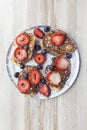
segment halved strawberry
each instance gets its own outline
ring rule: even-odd
[[[60,72],[54,71],[52,71],[48,73],[47,76],[47,81],[48,81],[50,85],[54,86],[58,86],[61,81],[61,77],[59,73]]]
[[[40,85],[39,92],[45,96],[48,96],[46,97],[50,96],[51,90],[52,89],[48,88],[50,87],[45,84],[41,84],[43,85],[41,87]]]
[[[61,33],[58,33],[56,32],[52,34],[51,37],[51,43],[56,46],[59,46],[63,44],[65,40],[66,37],[65,34]]]
[[[23,61],[27,59],[28,54],[25,49],[21,48],[16,48],[14,52],[14,57],[19,61]]]
[[[37,28],[35,28],[34,31],[34,33],[37,37],[42,39],[43,38],[45,34],[44,33],[41,29]]]
[[[22,79],[18,81],[18,83],[17,87],[21,93],[27,93],[30,89],[30,85],[29,81],[25,79]]]
[[[35,84],[35,85],[40,83],[41,78],[41,74],[40,71],[39,71],[36,69],[32,69],[29,73],[29,82],[30,80],[31,84]]]
[[[34,57],[34,59],[36,62],[37,63],[41,65],[46,61],[46,57],[42,54],[41,53],[37,53]]]
[[[62,71],[66,70],[70,67],[70,63],[69,59],[68,59],[63,56],[59,56],[61,57],[57,57],[54,62],[55,65],[57,69],[62,70]]]
[[[20,46],[22,47],[28,44],[29,44],[30,40],[30,38],[28,34],[26,33],[23,33],[19,34],[16,38],[16,43]]]

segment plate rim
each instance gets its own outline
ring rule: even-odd
[[[71,85],[68,87],[62,92],[61,91],[65,88],[64,87],[60,90],[58,91],[59,94],[57,94],[52,97],[47,97],[43,96],[43,98],[41,97],[34,97],[37,95],[33,96],[29,96],[25,94],[22,94],[27,97],[31,97],[32,99],[45,100],[47,99],[48,100],[58,97],[62,95],[68,91],[75,83],[79,75],[81,66],[81,58],[79,48],[76,43],[77,42],[73,40],[73,38],[71,37],[72,36],[67,33],[68,32],[63,31],[68,35],[72,41],[74,41],[74,44],[76,45],[76,49],[78,53],[79,64],[77,73],[75,78]],[[9,72],[8,65],[7,66],[9,52],[11,47],[12,47],[14,40],[13,40],[10,45],[7,52],[6,57],[6,68],[8,75],[8,76],[10,80],[15,86],[17,89],[16,85],[12,79]],[[61,29],[59,29],[55,26],[43,25],[35,25],[37,26],[28,27],[30,28],[23,30],[25,31],[20,32],[20,33],[29,31],[30,30],[36,27],[41,27],[48,26],[55,29],[61,30],[64,31]],[[62,93],[59,93],[59,91],[61,92]]]

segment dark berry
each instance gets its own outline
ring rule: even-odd
[[[72,53],[66,53],[66,57],[69,59],[72,58]]]
[[[29,45],[25,45],[24,48],[24,49],[28,51],[29,47]]]
[[[19,72],[15,72],[14,75],[14,77],[18,78],[19,74]]]
[[[42,50],[41,51],[41,52],[44,56],[47,52],[46,49]]]
[[[28,73],[24,73],[23,76],[24,79],[28,79]]]
[[[37,51],[41,49],[40,45],[37,45],[36,43],[35,48],[36,52]]]
[[[53,65],[49,65],[49,69],[52,70],[56,69],[55,68],[55,66]]]
[[[45,26],[44,29],[45,32],[49,32],[50,30],[50,26]]]
[[[42,69],[44,67],[41,65],[37,65],[37,69]]]
[[[52,57],[51,61],[52,60],[53,62],[56,58],[57,57]]]
[[[23,69],[25,68],[25,65],[24,64],[20,64],[20,68]]]
[[[41,83],[45,84],[44,83],[46,82],[44,78],[42,78],[41,81]]]

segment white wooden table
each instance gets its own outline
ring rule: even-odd
[[[0,0],[0,130],[87,130],[87,76],[87,22],[87,0],[82,0],[84,1],[78,0]],[[57,26],[57,27],[62,29],[72,35],[72,36],[76,41],[80,51],[81,57],[81,68],[79,76],[77,80],[71,89],[67,92],[61,96],[50,100],[43,100],[45,101],[40,100],[30,99],[25,97],[21,94],[19,92],[14,86],[11,82],[8,76],[6,69],[6,54],[10,44],[17,34],[29,27],[34,25],[38,25],[45,24]]]

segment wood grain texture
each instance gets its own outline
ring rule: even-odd
[[[87,84],[86,80],[87,72],[87,40],[86,36],[87,28],[87,2],[86,0],[80,1],[82,0],[25,0],[0,0],[0,130],[56,130],[86,130],[87,128]],[[32,26],[37,25],[41,25],[43,24],[56,26],[61,29],[62,29],[72,35],[72,36],[75,40],[76,41],[80,51],[81,57],[81,68],[79,76],[77,80],[71,89],[67,92],[61,96],[50,100],[40,100],[30,99],[26,97],[19,93],[19,92],[14,86],[11,82],[8,76],[6,69],[6,55],[10,44],[17,34],[29,27]]]

